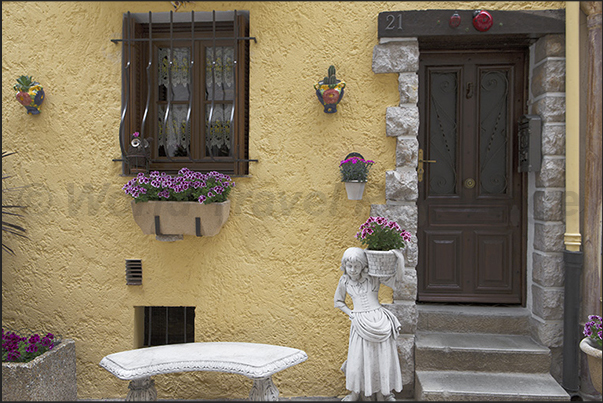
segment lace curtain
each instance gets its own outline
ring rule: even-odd
[[[206,51],[206,99],[215,101],[234,100],[234,47],[216,47],[214,56],[214,48],[208,47]],[[215,102],[213,111],[212,113],[210,104],[206,109],[206,152],[211,155],[216,156],[230,156],[232,129],[232,123],[231,119],[232,109],[232,103],[222,103]],[[209,121],[210,117],[211,111],[211,122]],[[214,60],[215,55],[215,65],[213,64]]]
[[[171,71],[171,87],[170,85],[169,66],[171,55],[170,48],[158,48],[158,79],[159,101],[168,101],[168,91],[171,92],[171,101],[188,101],[190,93],[190,83],[189,72],[190,48],[173,48],[174,53]],[[159,123],[158,144],[160,153],[171,157],[187,155],[190,142],[190,129],[186,130],[186,117],[188,105],[171,104],[170,111],[166,121],[165,116],[166,106],[160,105],[158,109],[158,119]]]

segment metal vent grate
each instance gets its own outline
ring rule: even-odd
[[[139,259],[126,259],[126,285],[142,285],[142,261]]]

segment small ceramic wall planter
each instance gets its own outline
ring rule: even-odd
[[[219,203],[202,204],[195,201],[149,201],[136,203],[133,199],[131,203],[134,220],[145,235],[156,235],[156,239],[162,241],[170,241],[181,240],[183,235],[204,236],[216,236],[228,219],[230,208],[230,200]]]
[[[587,356],[588,369],[589,369],[591,380],[594,387],[599,393],[602,393],[602,350],[597,346],[587,337],[586,337],[581,340],[580,344],[580,348]]]
[[[16,92],[16,100],[26,108],[28,114],[36,115],[40,113],[40,109],[45,97],[44,91],[41,85],[30,76],[20,76],[17,80],[17,84],[13,87]]]
[[[353,181],[346,181],[345,184],[347,195],[349,200],[362,200],[364,189],[367,182]]]
[[[76,364],[76,353],[74,339],[64,339],[52,349],[28,362],[22,363],[2,362],[2,401],[77,401]]]
[[[333,113],[337,112],[337,105],[342,99],[344,94],[345,82],[337,79],[335,68],[332,64],[328,70],[328,76],[326,77],[315,85],[316,94],[319,100],[324,107],[324,113]]]

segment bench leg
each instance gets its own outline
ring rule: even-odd
[[[155,388],[154,381],[149,377],[144,378],[134,379],[130,381],[128,388],[129,390],[125,400],[128,401],[157,401],[157,392]]]
[[[266,378],[254,379],[253,385],[248,398],[252,401],[278,401],[279,395],[278,390],[274,384],[271,377]]]

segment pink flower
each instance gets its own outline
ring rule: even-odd
[[[133,133],[133,137],[139,137],[140,135],[141,134],[137,131]]]

